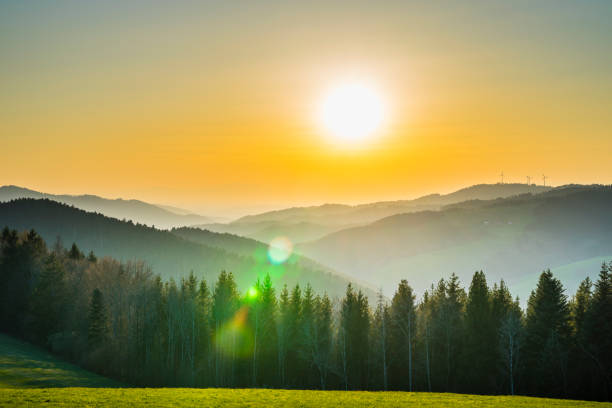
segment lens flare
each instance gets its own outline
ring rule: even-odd
[[[250,299],[254,299],[258,297],[259,292],[257,288],[253,286],[249,288],[247,292],[247,297]]]
[[[216,334],[214,340],[218,351],[228,357],[246,357],[252,355],[253,345],[253,334],[246,323],[248,315],[248,307],[242,307],[237,311],[233,317],[222,326]]]
[[[287,261],[291,255],[293,249],[293,245],[289,239],[285,237],[277,237],[272,240],[269,245],[268,252],[268,258],[273,265],[279,265]]]

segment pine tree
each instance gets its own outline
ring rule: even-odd
[[[550,270],[546,270],[541,275],[536,289],[529,298],[526,319],[526,339],[525,350],[530,392],[540,395],[561,396],[565,395],[567,388],[568,368],[567,363],[569,342],[571,332],[569,307],[563,286],[559,280],[554,277]]]
[[[367,385],[367,358],[369,351],[368,334],[370,330],[370,317],[368,303],[367,299],[361,291],[355,293],[351,284],[349,284],[341,306],[339,345],[340,355],[342,364],[343,382],[345,388],[364,389]]]
[[[212,337],[211,318],[212,298],[206,280],[202,278],[198,290],[196,304],[198,328],[197,331],[197,354],[196,359],[198,363],[199,370],[201,377],[199,381],[199,385],[214,385],[208,377],[212,372],[212,346],[211,341]]]
[[[417,313],[417,336],[416,341],[420,346],[422,353],[420,360],[423,362],[423,382],[425,385],[424,389],[431,393],[432,389],[432,376],[431,374],[432,366],[431,362],[432,358],[432,323],[435,310],[435,306],[433,298],[434,289],[433,284],[429,291],[425,291],[422,300],[418,306]]]
[[[393,297],[390,312],[390,340],[392,347],[392,353],[393,359],[391,363],[394,377],[403,379],[405,383],[399,383],[393,385],[413,391],[413,357],[415,337],[417,332],[415,301],[415,296],[412,289],[406,280],[402,280],[399,285]]]
[[[188,382],[191,386],[195,385],[196,377],[196,360],[198,337],[198,311],[197,304],[198,282],[192,270],[187,278],[182,280],[181,284],[179,322],[181,341],[181,368],[183,379],[183,383]]]
[[[286,359],[292,363],[287,365],[286,370],[288,386],[296,386],[301,379],[304,371],[304,367],[303,360],[299,358],[302,353],[300,349],[301,348],[300,339],[302,324],[302,292],[298,283],[291,292],[287,320],[285,321],[287,333],[286,344]]]
[[[92,293],[89,309],[88,343],[91,350],[92,350],[104,344],[108,334],[108,324],[105,305],[102,293],[97,287]]]
[[[587,314],[592,298],[592,287],[593,285],[589,277],[586,277],[580,284],[576,293],[571,303],[571,317],[575,338],[580,342],[584,342],[584,332]]]
[[[586,343],[583,348],[587,355],[597,368],[598,376],[594,377],[595,389],[600,399],[609,400],[612,396],[612,275],[610,271],[612,267],[612,261],[609,266],[603,263],[593,293],[587,313],[585,332],[586,336]]]
[[[570,303],[571,320],[573,340],[570,350],[569,365],[572,379],[570,383],[572,390],[572,396],[577,396],[582,399],[584,396],[592,393],[592,373],[598,371],[598,369],[590,357],[589,350],[585,348],[588,342],[587,329],[587,315],[589,310],[592,297],[592,289],[593,285],[589,277],[586,277],[580,284],[575,294]]]
[[[273,374],[276,367],[275,361],[276,327],[276,300],[275,291],[269,274],[268,273],[262,283],[258,279],[256,283],[252,288],[252,292],[247,295],[250,312],[250,321],[253,333],[252,372],[251,381],[253,386],[257,386],[259,383],[270,384],[274,381]]]
[[[497,343],[497,335],[492,320],[490,294],[484,273],[481,271],[474,274],[469,290],[465,311],[465,340],[463,356],[463,367],[464,373],[463,378],[464,384],[463,388],[472,393],[490,393],[494,391],[495,365],[495,356],[496,348],[491,346]]]
[[[298,337],[299,349],[299,356],[303,363],[304,372],[302,378],[302,386],[310,388],[316,385],[314,381],[315,376],[313,364],[313,351],[315,339],[316,322],[315,317],[316,309],[315,298],[312,288],[309,283],[305,289],[303,294],[302,301],[301,324]]]
[[[239,296],[232,272],[222,271],[218,278],[213,295],[212,310],[212,317],[215,329],[215,382],[217,386],[229,386],[234,385],[235,377],[236,347],[237,337],[237,327],[228,323],[235,317],[239,306]]]
[[[389,366],[391,358],[390,349],[390,328],[391,314],[389,306],[385,302],[382,292],[379,292],[377,306],[374,314],[374,318],[372,323],[371,346],[370,348],[372,357],[371,364],[374,372],[379,373],[374,377],[382,379],[374,383],[376,389],[388,390],[389,376]]]
[[[432,382],[442,391],[451,392],[457,389],[457,363],[460,359],[461,341],[463,337],[462,328],[462,321],[465,298],[465,291],[460,287],[457,275],[452,274],[448,282],[440,281],[432,297],[432,338],[434,342],[431,355],[438,357],[432,363]]]
[[[312,353],[313,364],[315,365],[318,371],[321,389],[326,389],[327,377],[332,365],[331,358],[332,334],[332,307],[331,302],[326,293],[321,297],[317,297],[315,303],[315,321],[313,333],[314,337]]]
[[[30,313],[31,317],[30,325],[34,340],[42,344],[46,345],[50,335],[61,331],[61,319],[67,302],[65,280],[64,282],[65,271],[63,266],[53,252],[48,258],[36,284],[31,299]]]
[[[287,285],[284,285],[279,298],[279,312],[276,326],[277,328],[277,353],[278,375],[280,385],[283,387],[287,387],[287,352],[289,340],[289,329],[291,325],[291,318],[289,294]]]
[[[97,261],[97,257],[95,255],[93,251],[90,251],[87,257],[87,260],[92,263],[96,263]]]
[[[80,251],[76,244],[77,243],[73,243],[68,253],[68,257],[73,260],[80,260],[85,258],[84,254]]]
[[[277,369],[276,358],[277,330],[276,326],[277,316],[277,305],[276,292],[269,274],[267,274],[261,287],[261,342],[260,353],[261,359],[260,365],[262,368],[261,379],[261,383],[266,386],[270,386],[276,383],[276,374]]]
[[[44,240],[33,230],[19,236],[16,230],[9,230],[6,226],[1,234],[0,245],[0,325],[2,329],[16,335],[24,335],[27,316],[30,305],[33,286],[41,272],[45,267],[47,256],[47,250]]]

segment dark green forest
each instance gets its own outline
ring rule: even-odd
[[[4,228],[0,243],[0,323],[3,331],[42,346],[93,371],[138,386],[237,387],[270,387],[311,389],[392,390],[457,392],[487,394],[516,394],[599,400],[612,399],[612,264],[603,264],[596,282],[585,279],[574,296],[569,298],[560,282],[549,270],[543,271],[524,311],[503,282],[490,284],[483,272],[477,271],[466,289],[454,274],[433,284],[418,301],[408,281],[401,281],[390,301],[381,296],[376,304],[370,304],[365,293],[349,284],[343,297],[331,297],[308,286],[278,287],[269,275],[252,283],[248,290],[240,294],[233,272],[221,271],[213,282],[191,275],[179,281],[162,279],[141,262],[121,262],[108,257],[98,258],[93,252],[83,253],[75,243],[67,250],[59,242],[50,249],[37,231],[21,232]]]
[[[267,245],[258,241],[229,234],[222,234],[196,229],[182,228],[168,231],[149,226],[109,217],[96,213],[88,212],[50,200],[19,199],[0,203],[0,225],[21,231],[35,229],[48,245],[52,247],[59,236],[68,243],[76,242],[85,253],[92,251],[100,258],[109,256],[121,262],[143,261],[165,280],[187,278],[192,270],[198,277],[213,282],[221,270],[231,270],[239,287],[248,287],[257,279],[269,274],[277,284],[286,284],[291,287],[299,283],[310,282],[316,291],[327,290],[331,297],[343,295],[348,279],[328,268],[305,257],[294,254],[282,265],[271,264],[267,257]],[[359,288],[366,291],[369,297],[375,298],[376,292],[362,284]]]

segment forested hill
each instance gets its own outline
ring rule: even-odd
[[[341,272],[350,273],[359,278],[366,279],[376,270],[375,278],[389,293],[400,279],[407,278],[419,293],[430,285],[431,277],[455,272],[465,283],[475,270],[483,270],[494,280],[504,279],[522,299],[526,300],[540,272],[549,267],[559,273],[570,291],[574,291],[587,272],[612,256],[612,188],[601,186],[572,186],[535,195],[527,195],[489,201],[471,201],[451,206],[441,211],[429,211],[395,215],[365,226],[344,230],[298,247],[298,251]]]
[[[510,197],[522,194],[536,194],[549,191],[550,187],[522,184],[516,184],[480,184],[464,188],[448,194],[432,194],[411,200],[383,201],[357,205],[328,204],[317,206],[290,208],[246,216],[227,224],[216,223],[202,226],[207,229],[218,232],[228,232],[260,240],[267,241],[276,236],[283,235],[288,237],[295,243],[314,240],[343,229],[367,224],[386,217],[398,214],[429,210],[438,210],[447,205],[472,200],[487,200]]]
[[[137,200],[109,199],[93,195],[57,195],[44,193],[16,186],[0,186],[0,202],[23,198],[47,199],[74,206],[87,211],[98,212],[113,218],[130,220],[150,226],[154,225],[159,228],[168,228],[198,224],[211,221],[211,219],[200,215],[189,213],[187,211],[170,207],[164,207]]]
[[[22,231],[34,228],[45,240],[51,248],[59,236],[66,247],[74,242],[86,253],[92,250],[98,257],[109,256],[122,261],[142,260],[152,267],[154,273],[159,274],[164,278],[179,278],[187,276],[192,269],[197,276],[210,280],[215,279],[221,270],[233,271],[240,289],[245,289],[254,283],[258,277],[264,277],[268,272],[278,288],[286,283],[290,286],[309,283],[320,292],[326,291],[331,297],[344,294],[348,280],[335,274],[329,269],[294,255],[283,265],[273,265],[268,262],[265,252],[255,250],[252,255],[230,243],[236,241],[231,237],[209,233],[207,245],[186,239],[170,232],[111,218],[95,213],[91,213],[50,200],[20,199],[0,204],[0,226]],[[367,296],[374,298],[374,291],[364,287]],[[254,249],[262,245],[253,241]],[[233,237],[244,243],[245,238]]]
[[[219,233],[200,228],[182,227],[180,228],[174,228],[170,231],[176,235],[185,239],[212,247],[223,249],[237,254],[250,256],[254,255],[256,256],[267,251],[267,244],[256,240],[228,233]]]

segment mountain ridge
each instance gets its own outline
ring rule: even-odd
[[[211,221],[211,218],[188,212],[181,214],[176,211],[186,211],[173,207],[165,207],[134,199],[110,199],[91,194],[73,195],[58,195],[45,193],[13,185],[0,186],[0,203],[21,198],[41,199],[45,198],[92,212],[98,212],[113,218],[130,220],[137,223],[168,229],[174,227],[191,225]]]
[[[293,255],[282,265],[271,264],[267,259],[266,246],[260,243],[253,243],[258,249],[251,254],[238,251],[223,243],[214,246],[191,240],[172,232],[116,219],[97,213],[87,212],[49,199],[20,199],[0,204],[0,228],[5,226],[20,231],[35,229],[49,245],[53,246],[58,236],[67,246],[74,242],[85,252],[93,251],[99,257],[110,256],[121,261],[143,261],[164,279],[182,279],[192,271],[212,283],[222,270],[232,271],[240,288],[244,290],[269,273],[279,290],[284,283],[289,286],[311,284],[313,288],[321,292],[327,291],[332,296],[341,296],[350,280],[355,283],[373,299],[376,293],[372,288],[359,284],[359,280],[335,273],[332,269],[297,254]],[[246,242],[247,238],[223,236],[224,239]],[[210,239],[219,240],[218,236],[212,235]]]
[[[514,183],[516,184],[479,184],[463,188],[448,194],[430,194],[410,200],[382,201],[355,205],[338,204],[330,203],[318,206],[294,207],[245,216],[228,223],[218,223],[196,226],[218,232],[228,232],[260,240],[266,242],[277,236],[286,236],[295,243],[304,243],[344,229],[368,224],[392,215],[411,212],[430,210],[438,210],[445,206],[471,199],[487,200],[502,197],[502,198],[526,193],[537,194],[548,191],[551,187]]]
[[[612,239],[612,188],[608,186],[567,186],[539,194],[519,196],[479,202],[458,203],[439,211],[428,211],[393,215],[369,224],[339,231],[313,241],[297,245],[296,250],[337,270],[362,279],[372,276],[384,285],[385,291],[388,295],[400,278],[407,278],[417,290],[422,291],[431,283],[424,276],[457,273],[463,282],[467,282],[474,271],[483,269],[494,280],[504,279],[512,287],[533,287],[533,280],[545,268],[561,268],[587,259],[612,256],[612,248],[608,244]],[[572,290],[584,276],[575,275],[569,283]],[[520,292],[520,297],[525,300],[529,294]]]

